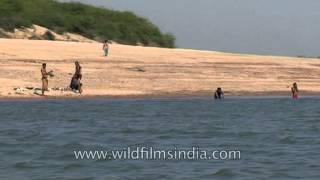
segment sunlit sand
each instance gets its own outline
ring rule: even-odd
[[[68,88],[74,69],[74,61],[79,60],[83,69],[83,85],[84,93],[80,96],[203,96],[212,95],[217,87],[222,87],[227,95],[290,95],[290,87],[293,82],[297,82],[301,90],[306,94],[320,94],[320,60],[314,59],[233,54],[205,51],[178,49],[171,49],[130,46],[115,44],[110,45],[110,54],[107,58],[103,56],[102,44],[96,43],[87,43],[52,41],[5,39],[0,39],[0,97],[40,97],[32,91],[22,90],[26,87],[41,88],[41,78],[40,69],[42,63],[47,63],[47,70],[54,70],[55,77],[49,79],[49,88]],[[51,90],[45,94],[50,97],[80,97],[78,94],[68,91]],[[22,88],[21,92],[17,92],[16,88]]]

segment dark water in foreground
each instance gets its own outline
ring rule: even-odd
[[[220,102],[207,99],[113,100],[108,99],[102,100],[59,100],[37,101],[0,101],[0,179],[238,179],[320,179],[320,99],[316,98],[301,99],[297,101],[281,98],[259,98],[251,99],[226,99]],[[124,160],[75,160],[73,150],[107,150],[136,145],[161,148],[170,148],[174,147],[189,148],[196,146],[208,150],[241,150],[241,160]]]

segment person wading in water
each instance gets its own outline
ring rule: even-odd
[[[298,99],[299,97],[299,91],[297,83],[295,83],[297,82],[293,83],[293,85],[291,89],[292,93],[293,100],[294,99]]]
[[[223,89],[219,87],[218,89],[217,87],[217,89],[214,96],[216,100],[217,99],[223,99],[224,98],[224,94],[222,90]]]

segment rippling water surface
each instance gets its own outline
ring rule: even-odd
[[[0,179],[241,179],[320,179],[320,98],[308,98],[295,101],[283,98],[252,98],[234,99],[215,101],[211,99],[178,99],[120,100],[104,99],[68,100],[0,101]],[[93,149],[104,150],[123,148],[128,146],[144,146],[162,148],[178,147],[183,148],[189,148],[197,146],[207,150],[241,150],[241,160],[173,160],[169,161],[161,160],[75,160],[73,150],[89,150]]]

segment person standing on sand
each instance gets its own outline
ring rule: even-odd
[[[42,78],[42,96],[44,96],[44,91],[48,91],[48,77],[49,73],[47,73],[46,68],[46,63],[43,63],[42,66],[41,70]]]
[[[81,67],[79,62],[77,60],[75,63],[75,72],[73,76],[70,84],[70,88],[73,90],[78,90],[81,95],[82,92],[82,85],[81,81],[82,77],[82,67]]]
[[[104,45],[103,43],[104,56],[107,57],[109,53],[109,47],[108,40],[105,40]]]
[[[299,91],[297,83],[295,82],[292,87],[291,89],[292,93],[292,94],[293,99],[298,99],[299,98],[298,94],[299,96]]]

